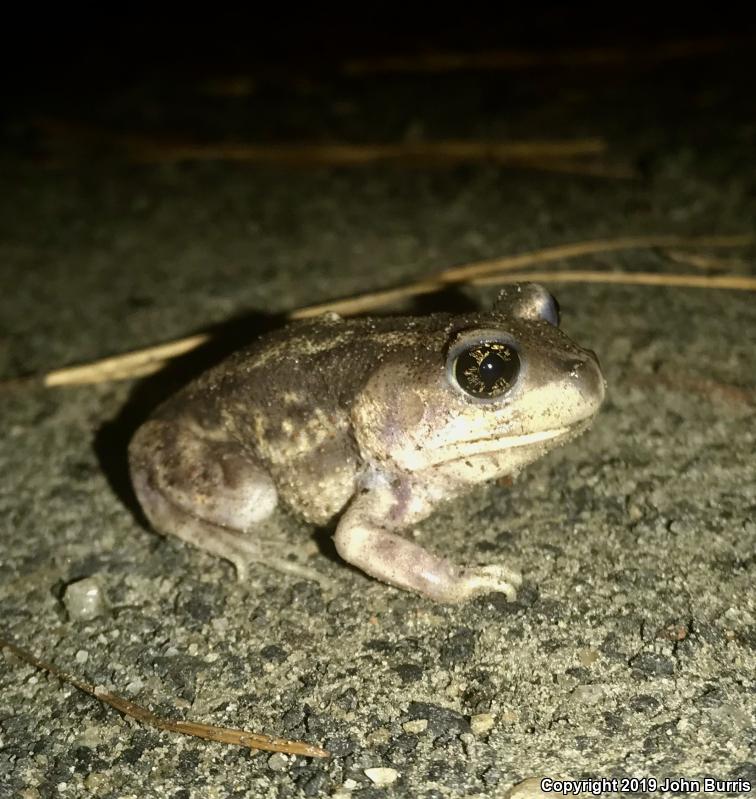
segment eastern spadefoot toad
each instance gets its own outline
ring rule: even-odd
[[[294,323],[260,339],[196,379],[159,408],[138,430],[129,448],[131,474],[138,499],[153,526],[233,562],[241,578],[250,562],[261,559],[254,530],[282,500],[312,524],[324,525],[336,517],[335,546],[345,560],[384,582],[445,602],[460,602],[485,592],[502,592],[513,598],[521,579],[517,573],[501,565],[461,567],[401,535],[441,503],[468,491],[480,482],[510,475],[586,429],[603,402],[605,386],[596,355],[575,345],[558,327],[557,304],[542,286],[522,283],[503,290],[492,310],[458,316],[441,314],[418,317],[342,319],[332,314],[311,321]]]

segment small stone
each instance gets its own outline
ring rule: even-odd
[[[603,694],[603,690],[601,686],[593,685],[578,685],[573,691],[571,697],[572,702],[576,704],[590,705],[594,705],[601,701]]]
[[[352,791],[358,787],[359,783],[355,780],[351,778],[349,778],[344,781],[343,786],[347,791]]]
[[[468,719],[457,711],[431,703],[411,701],[408,710],[409,720],[427,719],[429,728],[434,735],[450,735],[459,734],[471,731]]]
[[[587,648],[579,651],[578,654],[578,660],[581,666],[588,667],[597,661],[599,657],[599,652],[593,649]]]
[[[531,777],[519,783],[511,788],[506,795],[506,799],[541,799],[541,797],[549,797],[555,795],[544,792],[541,788],[541,777]]]
[[[267,764],[270,769],[274,771],[282,771],[287,769],[289,764],[289,760],[287,756],[280,752],[276,752],[268,758]]]
[[[391,735],[390,730],[384,727],[379,727],[371,732],[367,737],[367,742],[372,745],[381,745],[387,743],[390,739]]]
[[[85,650],[78,650],[75,655],[75,659],[78,664],[83,664],[87,662],[88,658],[88,652]]]
[[[651,652],[643,652],[634,657],[629,661],[633,669],[646,676],[656,677],[661,676],[672,676],[675,671],[675,662],[671,659],[662,655]]]
[[[76,741],[76,745],[88,748],[94,748],[102,743],[107,739],[103,732],[103,728],[99,725],[90,725],[83,728],[77,737]]]
[[[133,696],[139,694],[144,688],[144,682],[139,677],[129,682],[125,687],[125,692],[128,694]]]
[[[428,726],[428,719],[418,719],[405,722],[402,725],[403,730],[407,733],[415,734],[419,734],[425,731]]]
[[[111,782],[105,774],[98,772],[92,772],[84,778],[84,784],[88,792],[96,795],[106,790]]]
[[[377,786],[384,786],[389,785],[396,781],[399,775],[398,771],[392,768],[378,767],[370,768],[364,770],[365,775]]]
[[[70,583],[66,588],[63,599],[69,618],[73,621],[88,621],[104,614],[108,610],[103,589],[98,577],[89,577]]]
[[[489,731],[493,726],[495,722],[495,715],[488,713],[482,713],[471,716],[470,721],[471,732],[475,735],[482,735]]]
[[[302,786],[302,793],[306,796],[323,796],[324,792],[330,781],[328,774],[324,771],[316,771]]]

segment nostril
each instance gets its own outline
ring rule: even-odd
[[[588,349],[584,351],[595,361],[596,365],[600,367],[600,362],[598,356],[595,351]]]
[[[591,390],[595,388],[597,392],[603,385],[603,377],[597,357],[594,352],[588,350],[584,351],[585,357],[579,358],[572,358],[567,364],[570,376],[579,382],[582,387],[587,390]]]

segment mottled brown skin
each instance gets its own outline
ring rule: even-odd
[[[282,500],[311,523],[323,524],[341,514],[335,536],[336,547],[345,559],[383,581],[447,602],[462,601],[480,592],[498,590],[513,596],[520,576],[501,566],[461,568],[401,536],[401,531],[428,515],[438,503],[467,491],[477,483],[510,474],[586,428],[603,400],[604,382],[594,355],[576,346],[555,326],[556,312],[549,295],[538,286],[527,284],[505,291],[493,311],[457,316],[438,314],[415,318],[401,317],[344,320],[332,315],[286,327],[257,341],[200,377],[160,407],[138,431],[129,448],[135,490],[151,523],[156,527],[233,561],[242,576],[249,561],[262,559],[252,531]],[[500,338],[516,349],[522,363],[519,374],[505,393],[492,399],[469,396],[457,382],[450,357],[469,340]]]

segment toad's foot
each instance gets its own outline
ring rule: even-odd
[[[460,578],[469,596],[473,596],[493,592],[503,593],[510,602],[516,601],[517,590],[522,584],[522,577],[518,572],[498,564],[463,569]]]
[[[439,602],[457,603],[466,601],[478,595],[493,592],[503,592],[511,602],[516,596],[516,590],[522,581],[520,575],[504,566],[494,565],[481,567],[463,568],[388,529],[391,518],[385,513],[377,519],[377,512],[384,510],[385,504],[380,496],[365,494],[348,509],[338,525],[334,540],[338,552],[347,561],[370,575],[394,586],[419,593]]]

